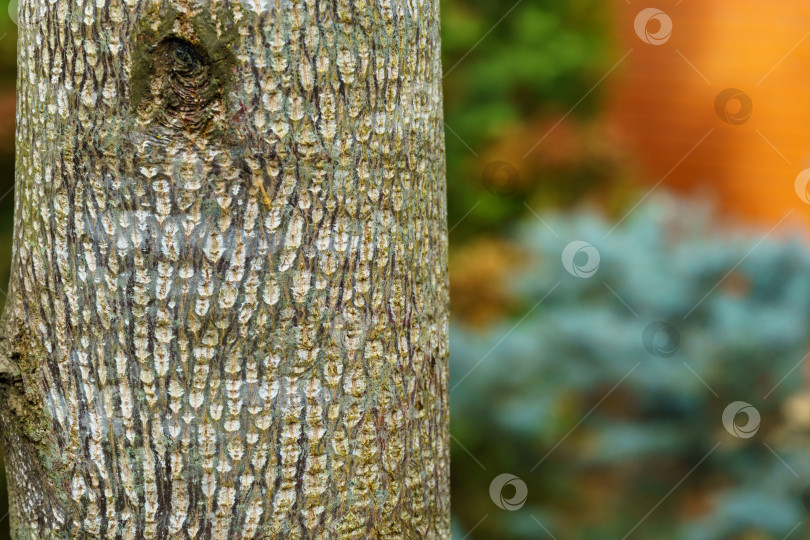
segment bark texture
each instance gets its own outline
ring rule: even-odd
[[[19,538],[449,538],[446,230],[438,0],[20,0],[15,231],[10,299],[3,317],[0,369],[0,419],[10,487],[12,532]]]

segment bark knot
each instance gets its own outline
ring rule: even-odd
[[[220,98],[222,90],[218,80],[213,77],[211,62],[205,50],[188,41],[171,36],[157,44],[153,57],[154,69],[150,81],[151,100],[156,118],[159,122],[170,127],[183,127],[194,130],[199,130],[207,124],[214,112],[214,102]]]

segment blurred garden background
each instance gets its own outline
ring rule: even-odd
[[[807,361],[810,315],[807,172],[810,161],[810,6],[788,1],[662,1],[653,6],[636,1],[521,1],[451,0],[443,2],[445,93],[452,295],[451,362],[452,498],[456,539],[663,540],[796,540],[810,538],[810,369]]]
[[[633,0],[442,0],[452,323],[451,329],[452,493],[454,539],[651,540],[797,540],[810,537],[810,253],[808,249],[810,136],[810,7],[792,1],[666,0],[652,6]],[[13,18],[1,13],[0,30],[0,286],[8,283],[12,228],[16,29]],[[7,506],[3,476],[0,517]],[[0,539],[9,531],[6,518],[0,521]]]

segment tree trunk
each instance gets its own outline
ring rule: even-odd
[[[0,418],[9,482],[12,532],[18,538],[449,538],[446,228],[438,0],[20,0],[15,231],[10,291],[2,328]]]

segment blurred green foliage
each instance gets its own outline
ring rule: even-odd
[[[676,540],[782,539],[807,517],[800,496],[810,482],[809,436],[810,395],[805,394],[803,424],[787,406],[802,383],[802,360],[808,350],[810,317],[810,256],[804,243],[762,240],[762,234],[714,234],[716,227],[705,207],[665,199],[638,207],[618,229],[591,210],[546,217],[549,228],[533,219],[521,225],[517,237],[531,262],[512,278],[511,293],[516,300],[514,315],[491,329],[475,332],[456,325],[451,332],[452,488],[456,538],[461,538],[486,516],[469,538],[548,538],[535,518],[558,538],[590,540],[633,538]],[[515,512],[500,510],[489,497],[489,483],[504,471],[518,476],[529,486],[528,502]],[[560,258],[566,245],[575,239],[590,242],[601,254],[599,270],[589,279],[577,278],[565,271]],[[749,402],[762,414],[761,428],[752,439],[734,438],[720,420],[726,406],[735,401]],[[680,340],[660,332],[644,347],[644,329],[656,321],[669,321]],[[677,345],[675,354],[664,358],[653,353],[667,349],[668,343]],[[810,527],[802,525],[792,538],[806,538]]]
[[[580,101],[615,61],[608,39],[610,3],[596,0],[559,1],[543,0],[513,4],[490,0],[444,0],[442,6],[444,86],[448,182],[448,219],[458,242],[478,233],[499,231],[525,212],[524,202],[538,199],[538,206],[569,205],[598,190],[624,172],[619,167],[620,150],[605,144],[608,136],[593,129],[592,121],[601,104],[599,91]],[[487,190],[487,178],[483,178],[488,164],[496,160],[506,161],[516,174],[506,198]],[[551,131],[542,146],[524,158],[529,149]],[[574,111],[555,128],[551,129],[570,109]],[[548,153],[556,154],[553,159],[543,160]]]

